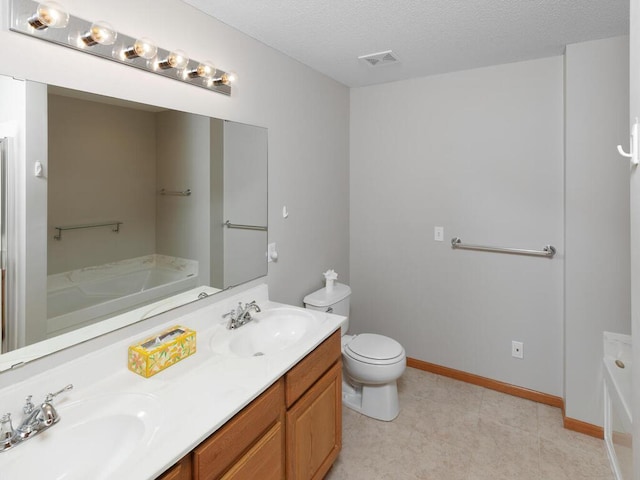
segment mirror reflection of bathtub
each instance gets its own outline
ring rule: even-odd
[[[213,287],[201,285],[197,287],[139,307],[111,316],[101,321],[97,321],[87,327],[70,331],[51,338],[45,342],[40,342],[0,355],[0,371],[4,371],[24,364],[30,361],[64,348],[71,344],[77,344],[89,338],[93,338],[129,325],[138,321],[143,320],[216,293],[222,290]]]
[[[47,276],[47,333],[48,339],[82,326],[90,325],[126,310],[168,297],[195,287],[198,283],[198,261],[155,254],[94,266]]]

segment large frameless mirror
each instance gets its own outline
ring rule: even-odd
[[[144,319],[179,305],[265,275],[267,234],[267,130],[263,128],[56,87],[26,82],[47,100],[40,113],[48,119],[40,129],[28,125],[32,112],[25,116],[27,143],[46,142],[47,159],[25,158],[28,174],[23,193],[27,207],[27,224],[42,225],[43,236],[27,236],[27,251],[42,252],[47,261],[19,270],[29,287],[28,303],[13,310],[24,313],[3,324],[3,354],[0,358],[0,371],[32,357],[29,346],[48,352],[47,343],[55,350],[109,329]],[[4,77],[1,82],[17,82]]]

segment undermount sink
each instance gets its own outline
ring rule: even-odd
[[[2,478],[13,479],[24,478],[60,480],[83,479],[101,480],[113,477],[115,472],[126,467],[127,463],[140,461],[142,454],[162,422],[162,410],[156,398],[151,395],[128,393],[109,395],[103,395],[65,404],[61,401],[56,407],[61,419],[58,423],[47,430],[0,454],[0,470]]]
[[[267,310],[253,315],[252,321],[236,330],[231,331],[223,338],[214,337],[211,343],[212,349],[223,353],[227,350],[236,355],[242,357],[260,356],[272,354],[293,346],[311,330],[319,324],[319,320],[309,312],[299,309],[279,307]]]

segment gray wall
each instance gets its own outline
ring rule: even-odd
[[[555,57],[351,90],[351,240],[352,332],[370,331],[388,335],[403,343],[408,356],[558,396],[562,395],[563,178],[563,57]],[[550,243],[559,250],[555,258],[551,259],[450,249],[450,239],[456,235],[469,243],[539,249]],[[511,340],[524,341],[524,360],[511,358]],[[444,226],[445,242],[434,242],[434,226]]]
[[[628,149],[629,77],[628,36],[567,46],[565,58],[566,85],[565,164],[565,387],[566,416],[602,426],[603,417],[602,380],[603,330],[630,334],[629,162],[618,155],[615,146],[621,144]]]
[[[154,114],[150,112],[51,94],[48,97],[49,156],[48,183],[48,211],[47,258],[49,275],[155,253],[156,243],[155,221],[156,211],[156,131]],[[98,223],[113,220],[123,221],[119,234],[113,234],[110,227],[75,230],[62,233],[62,241],[54,240],[55,226]]]
[[[408,356],[566,398],[566,416],[601,426],[602,422],[602,331],[628,333],[630,326],[628,164],[616,154],[615,144],[627,145],[628,38],[622,37],[568,46],[566,56],[500,66],[351,90],[351,284],[353,288],[352,331],[372,331],[389,335],[404,343]],[[540,248],[550,242],[559,250],[554,260],[451,250],[449,240],[455,235],[470,243]],[[510,358],[510,340],[524,341],[524,360]],[[445,242],[433,241],[433,226],[445,227]]]
[[[224,159],[224,196],[223,219],[236,224],[264,226],[268,220],[267,209],[267,155],[268,133],[266,129],[250,125],[225,121],[224,126],[223,141]],[[223,233],[224,241],[224,288],[235,285],[247,280],[264,276],[266,271],[265,263],[267,244],[267,232],[255,230],[225,228]]]
[[[210,285],[219,288],[224,285],[224,243],[224,174],[224,121],[219,119],[210,119],[210,151],[211,155],[210,176],[210,195],[209,199],[210,211],[210,262],[211,281]]]
[[[210,118],[174,111],[156,113],[157,127],[157,155],[158,161],[156,186],[158,190],[163,188],[170,191],[182,191],[188,189],[192,191],[191,196],[157,195],[156,242],[157,248],[156,253],[196,260],[199,262],[199,282],[206,285],[210,284],[210,193]]]

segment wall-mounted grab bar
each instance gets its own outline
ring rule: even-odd
[[[461,239],[458,237],[454,237],[451,241],[452,248],[457,249],[464,249],[486,251],[501,253],[519,254],[524,255],[539,256],[551,258],[556,254],[556,248],[550,245],[546,245],[542,250],[535,250],[511,248],[487,246],[468,244],[463,244]]]
[[[52,237],[56,240],[61,240],[61,235],[62,231],[69,230],[82,229],[98,227],[109,226],[113,226],[112,231],[118,233],[119,233],[119,226],[124,223],[120,221],[110,221],[108,222],[96,223],[65,226],[56,226],[53,228],[57,230],[57,234]]]
[[[239,224],[233,224],[228,220],[223,224],[228,228],[245,229],[249,230],[266,231],[268,230],[266,226],[245,225]]]
[[[191,189],[187,189],[183,191],[170,191],[163,188],[163,189],[160,190],[160,195],[179,196],[190,196],[192,192]]]

